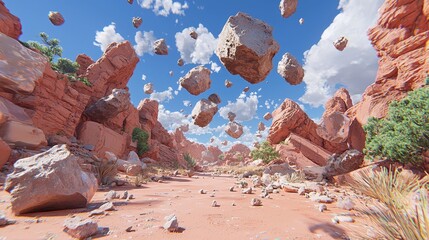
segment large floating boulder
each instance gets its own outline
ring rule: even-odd
[[[298,1],[299,0],[281,0],[279,6],[280,11],[282,16],[285,18],[287,18],[291,16],[291,15],[295,13],[297,7]]]
[[[258,131],[264,131],[266,128],[265,124],[263,122],[259,122],[258,125]]]
[[[225,87],[229,88],[232,87],[233,83],[231,81],[227,80],[225,80],[225,84],[224,82]]]
[[[240,137],[243,133],[243,126],[236,122],[229,122],[225,128],[225,132],[230,136],[236,139]]]
[[[132,20],[133,25],[135,28],[139,28],[141,26],[142,22],[142,18],[140,17],[133,17]]]
[[[294,57],[289,53],[285,53],[282,58],[281,61],[279,61],[277,69],[278,74],[280,74],[286,81],[292,85],[296,85],[301,83],[303,79],[304,75],[304,70],[295,57]]]
[[[48,15],[49,19],[53,25],[58,26],[63,25],[65,21],[61,13],[52,11],[50,11]]]
[[[180,85],[193,95],[198,95],[203,92],[204,92],[210,88],[211,84],[210,74],[211,74],[210,70],[206,68],[203,66],[197,66],[192,69],[183,77],[179,79],[179,81]]]
[[[96,178],[93,174],[82,170],[78,162],[84,162],[80,157],[70,152],[66,145],[56,145],[47,151],[30,157],[18,160],[14,165],[14,172],[8,175],[6,181],[5,190],[11,194],[11,209],[16,214],[21,214],[40,211],[45,211],[87,207],[85,206],[92,198],[98,187]]]
[[[220,104],[221,102],[221,98],[216,94],[215,93],[211,94],[208,98],[208,100],[209,100],[216,104]]]
[[[268,120],[272,119],[272,114],[269,112],[268,112],[264,114],[263,118],[268,121]]]
[[[232,112],[228,112],[227,116],[228,116],[229,121],[232,122],[235,120],[236,116],[236,114]]]
[[[192,111],[192,117],[194,120],[194,124],[203,127],[207,126],[212,120],[214,115],[216,114],[218,110],[218,105],[206,99],[203,99],[198,102],[197,103]]]
[[[272,69],[272,59],[279,49],[278,43],[273,39],[271,27],[262,21],[254,18],[244,13],[239,12],[234,16],[230,17],[224,26],[222,31],[219,36],[218,46],[215,52],[222,63],[232,75],[238,74],[247,81],[253,84],[263,81]]]
[[[144,93],[148,94],[152,94],[153,92],[153,85],[152,83],[148,83],[144,85]]]
[[[155,41],[153,45],[154,53],[158,55],[168,55],[168,47],[166,43],[165,39],[159,39]]]
[[[342,51],[346,48],[348,41],[348,39],[344,37],[342,37],[333,42],[334,47],[338,50],[341,51]]]
[[[85,115],[89,117],[91,120],[102,123],[124,111],[128,109],[130,105],[130,95],[128,91],[124,89],[113,89],[111,94],[107,96],[100,99],[92,105],[85,110]]]

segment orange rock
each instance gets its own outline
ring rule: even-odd
[[[139,112],[139,117],[142,128],[146,130],[150,134],[151,130],[156,124],[158,120],[158,111],[159,103],[155,100],[145,99],[141,101],[140,102],[137,108]]]
[[[322,166],[326,165],[327,161],[332,154],[332,153],[326,150],[321,147],[316,145],[309,141],[293,133],[289,135],[289,136],[286,140],[287,144],[292,146],[310,160],[320,166]]]
[[[94,62],[90,57],[85,54],[79,54],[76,59],[75,61],[79,64],[79,68],[77,72],[76,73],[77,75],[81,75],[85,73],[86,73],[87,69],[90,65],[94,63]]]
[[[8,144],[1,139],[0,140],[0,168],[7,162],[9,158],[11,153],[11,149]]]
[[[244,162],[245,158],[248,157],[251,151],[250,150],[246,145],[240,144],[234,144],[231,148],[231,149],[224,153],[224,158],[223,160],[228,163],[230,163],[226,165],[231,165],[231,163]]]
[[[16,121],[8,121],[2,125],[0,129],[0,137],[7,143],[14,146],[23,148],[32,149],[38,149],[42,147],[47,145],[47,141],[45,135],[43,131],[31,125],[28,125],[24,123]]]
[[[4,4],[3,0],[0,0],[0,32],[1,32],[10,37],[18,40],[19,37],[22,33],[22,27],[19,18],[11,14]]]

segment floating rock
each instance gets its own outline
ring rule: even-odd
[[[256,198],[252,198],[250,203],[252,207],[253,206],[262,206],[262,201],[260,199]]]
[[[203,66],[197,66],[192,69],[183,77],[179,79],[179,84],[184,88],[190,93],[193,95],[198,95],[203,92],[204,92],[210,88],[211,84],[210,74],[211,74],[210,70],[206,68]]]
[[[328,178],[339,175],[345,174],[355,170],[358,169],[363,162],[364,160],[364,155],[360,152],[357,150],[351,149],[353,150],[348,150],[343,153],[339,156],[335,154],[328,159],[328,162],[325,167],[323,175]]]
[[[351,121],[344,113],[338,112],[334,112],[323,116],[321,123],[318,126],[316,130],[317,134],[324,139],[330,142],[336,143],[340,143],[344,142],[348,139],[349,135],[349,129]]]
[[[224,146],[227,146],[228,142],[227,140],[224,140],[224,142],[223,140],[221,144]]]
[[[214,138],[210,138],[210,143],[212,143],[216,140]]]
[[[135,28],[139,28],[141,26],[142,22],[142,18],[140,17],[133,17],[132,20],[133,25]]]
[[[318,206],[318,210],[321,212],[325,212],[323,211],[327,210],[327,206],[325,204],[321,204]]]
[[[242,190],[242,194],[252,194],[252,190],[254,190],[250,187]]]
[[[239,12],[234,16],[230,17],[224,26],[222,31],[219,36],[218,45],[215,51],[220,60],[230,73],[234,75],[238,74],[247,81],[253,84],[263,81],[272,69],[272,59],[279,49],[278,43],[273,39],[271,27],[262,21],[254,18],[244,13]]]
[[[85,110],[84,114],[90,118],[90,120],[97,122],[102,123],[116,116],[120,113],[128,109],[130,105],[130,95],[128,91],[124,89],[113,89],[111,94],[107,96],[100,99],[90,106]]]
[[[196,39],[198,38],[198,33],[194,31],[193,30],[190,34],[191,38]]]
[[[133,4],[133,0],[127,0],[129,4]]]
[[[232,112],[228,112],[228,117],[229,121],[233,122],[235,120],[236,114]]]
[[[226,133],[233,138],[237,139],[238,138],[243,134],[243,126],[239,124],[236,122],[229,122],[226,127],[225,130]]]
[[[264,119],[268,121],[268,120],[272,119],[272,114],[268,112],[263,116]]]
[[[61,13],[52,11],[50,11],[48,15],[49,19],[53,25],[58,26],[62,25],[65,21]]]
[[[277,70],[278,74],[282,76],[289,84],[294,85],[300,84],[302,82],[304,75],[304,70],[295,57],[294,57],[289,53],[285,53],[282,58],[278,63]]]
[[[148,83],[144,85],[144,93],[148,94],[152,94],[153,92],[153,85],[152,83]]]
[[[354,219],[350,216],[344,216],[338,215],[340,216],[334,216],[336,217],[332,218],[332,222],[337,224],[342,222],[346,222],[353,223],[354,221]]]
[[[344,37],[342,37],[337,40],[333,42],[333,44],[337,50],[342,51],[346,48],[348,41],[348,39]]]
[[[163,224],[163,228],[169,231],[170,232],[175,232],[179,230],[179,227],[177,217],[176,218],[175,213],[164,218],[166,221],[164,225]]]
[[[184,61],[181,57],[180,60],[179,58],[177,62],[178,66],[183,66],[184,65]]]
[[[207,126],[212,120],[214,115],[216,114],[218,110],[218,105],[206,99],[202,99],[196,104],[192,111],[192,117],[194,120],[194,124],[203,127]]]
[[[251,89],[249,87],[245,87],[243,90],[244,93],[245,91],[245,93],[249,91]]]
[[[98,186],[96,178],[92,173],[83,171],[78,162],[85,162],[79,156],[71,153],[66,145],[56,145],[47,151],[27,158],[19,159],[14,165],[14,171],[6,178],[5,190],[11,194],[11,210],[16,214],[21,214],[40,211],[56,210],[85,207],[87,203],[91,200]]]
[[[262,134],[261,133],[257,133],[255,136],[255,137],[260,138],[262,138]],[[259,143],[257,143],[258,145],[259,147]],[[256,147],[256,146],[255,145],[255,147]]]
[[[284,18],[288,18],[289,17],[294,13],[295,13],[297,7],[298,1],[299,0],[281,0],[279,7],[281,14]]]
[[[304,22],[304,19],[302,18],[299,19],[299,23],[301,26]]]
[[[225,80],[225,87],[229,88],[232,87],[233,83],[231,81],[227,80]]]
[[[165,41],[165,39],[157,39],[153,44],[154,53],[160,55],[168,55],[168,47]]]
[[[259,122],[258,125],[258,131],[264,131],[266,128],[263,122]]]
[[[352,200],[351,198],[347,197],[348,198],[341,199],[336,203],[338,204],[336,204],[338,208],[346,210],[350,210],[349,211],[354,209],[355,204]]]
[[[172,76],[173,76],[174,72],[173,71],[169,71],[169,75]]]
[[[214,207],[218,207],[220,205],[218,205],[216,200],[213,200],[212,205],[210,206]]]
[[[220,104],[221,103],[221,99],[220,98],[217,94],[214,93],[212,94],[208,97],[208,101],[209,100],[214,103],[216,104]]]
[[[81,239],[85,239],[94,235],[98,233],[98,224],[92,220],[91,219],[83,220],[78,217],[73,217],[75,218],[70,218],[65,220],[64,223],[64,232],[65,232],[74,238]]]

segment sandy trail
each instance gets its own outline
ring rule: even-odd
[[[241,194],[241,190],[230,192],[228,188],[234,185],[236,179],[226,176],[213,177],[202,174],[194,178],[176,177],[171,180],[160,183],[149,183],[140,188],[118,187],[113,190],[120,192],[127,190],[136,198],[128,202],[121,200],[114,201],[117,211],[109,212],[109,215],[93,217],[101,227],[109,227],[112,233],[99,239],[203,239],[207,240],[216,239],[342,239],[350,226],[357,224],[344,223],[337,225],[330,223],[334,213],[341,213],[346,211],[335,208],[335,204],[328,204],[328,210],[322,213],[317,210],[317,204],[297,194],[281,192],[277,194],[270,194],[272,199],[262,199],[264,206],[256,207],[250,206],[250,200],[254,197],[258,197],[262,190],[258,189],[254,195]],[[16,240],[41,239],[71,239],[62,230],[63,220],[72,215],[88,218],[88,209],[79,209],[30,214],[19,217],[13,216],[8,208],[8,201],[9,195],[5,192],[0,192],[0,211],[6,212],[9,218],[17,220],[17,224],[8,226],[0,229],[0,237]],[[160,228],[164,222],[164,217],[173,213],[177,215],[179,226],[185,229],[180,233],[170,233]],[[99,206],[103,201],[105,192],[97,192],[89,208]],[[217,201],[220,207],[211,207],[213,199]],[[206,189],[208,194],[199,194],[199,189]],[[133,225],[134,233],[124,230]],[[209,197],[214,190],[215,197]],[[34,222],[39,217],[40,223]]]

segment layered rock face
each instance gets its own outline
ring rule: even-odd
[[[279,49],[278,43],[273,39],[271,27],[265,23],[246,14],[240,12],[235,15],[230,17],[224,26],[222,31],[219,36],[218,46],[215,52],[223,64],[231,74],[238,74],[247,81],[253,84],[263,81],[272,69],[272,59]]]
[[[382,118],[386,116],[388,110],[388,106],[392,101],[401,99],[407,95],[407,92],[414,90],[423,86],[429,69],[429,57],[428,44],[429,36],[428,3],[424,0],[406,1],[386,0],[380,10],[380,16],[376,26],[369,30],[368,34],[371,41],[379,56],[379,67],[375,83],[369,86],[363,94],[361,101],[347,111],[347,114],[352,121],[351,131],[350,136],[359,136],[349,140],[353,148],[360,150],[364,147],[365,136],[362,127],[367,121],[369,117],[373,117]]]
[[[19,37],[22,33],[22,26],[20,22],[19,18],[11,14],[4,4],[3,0],[0,0],[0,32],[1,32],[10,37],[18,40]]]
[[[236,144],[232,146],[231,149],[224,153],[224,163],[227,165],[233,165],[242,162],[243,164],[245,160],[249,155],[251,151],[250,150],[248,147],[242,144]]]

